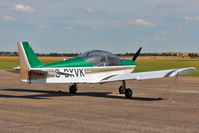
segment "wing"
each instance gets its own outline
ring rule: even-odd
[[[197,69],[193,67],[191,67],[189,68],[173,69],[166,70],[154,71],[143,72],[133,73],[126,74],[120,75],[114,75],[107,77],[104,78],[100,81],[103,82],[120,81],[125,80],[140,80],[151,79],[158,78],[171,77],[179,75],[183,75],[191,73],[195,71]]]

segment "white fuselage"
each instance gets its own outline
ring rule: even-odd
[[[76,67],[68,68],[70,67],[64,68],[46,68],[32,69],[35,70],[50,70],[55,72],[66,73],[71,75],[58,74],[53,76],[49,74],[45,77],[35,78],[31,78],[31,83],[104,83],[105,81],[111,77],[118,75],[127,73],[131,73],[134,71],[135,67],[135,65],[130,65],[132,66],[111,66],[93,67]]]

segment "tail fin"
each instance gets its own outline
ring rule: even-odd
[[[31,47],[30,47],[28,42],[18,42],[18,51],[20,63],[20,69],[21,77],[21,81],[28,82],[29,82],[30,73],[30,69],[32,68],[36,68],[42,65],[42,64],[39,60],[35,53],[34,52]]]

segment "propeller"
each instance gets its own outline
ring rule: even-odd
[[[134,62],[138,56],[139,55],[141,50],[142,50],[142,47],[140,47],[138,51],[136,53],[132,59]]]

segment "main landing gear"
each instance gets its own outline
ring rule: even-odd
[[[124,95],[128,98],[132,97],[133,93],[131,89],[130,88],[126,88],[126,83],[127,82],[123,81],[123,85],[119,87],[119,93],[122,94],[126,94]]]
[[[130,88],[126,88],[126,83],[127,82],[123,81],[123,85],[119,87],[119,93],[122,94],[126,94],[124,95],[128,98],[132,97],[133,93],[131,89]],[[73,95],[76,94],[76,93],[78,89],[77,88],[77,84],[74,84],[70,86],[69,89],[69,93]]]
[[[74,95],[75,93],[76,95],[77,90],[77,86],[78,85],[74,84],[70,86],[69,89],[69,93]]]

